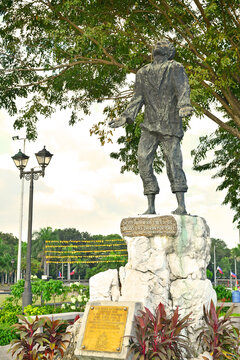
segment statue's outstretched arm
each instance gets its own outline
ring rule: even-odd
[[[124,111],[119,118],[112,120],[109,124],[110,127],[114,128],[122,126],[127,122],[134,122],[135,119],[137,115],[144,103],[143,99],[141,81],[140,76],[138,73],[136,74],[135,89],[134,94],[129,103],[127,107]]]

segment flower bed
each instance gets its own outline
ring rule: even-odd
[[[76,315],[84,311],[86,303],[89,299],[89,291],[87,286],[84,286],[77,282],[73,283],[69,286],[64,285],[60,280],[51,280],[48,282],[38,279],[33,281],[32,280],[33,301],[33,305],[29,305],[24,308],[24,313],[29,316],[44,315],[48,315],[48,317],[55,316],[51,314],[59,314],[58,319],[62,318],[60,314],[70,313],[69,315],[65,315],[65,318],[74,319]],[[12,295],[6,299],[3,304],[3,308],[0,311],[0,346],[9,344],[12,339],[17,337],[16,332],[10,327],[18,322],[18,315],[22,314],[22,309],[19,304],[24,288],[24,280],[21,280],[12,287]],[[61,295],[63,300],[70,295],[71,302],[62,304],[61,306],[56,306],[55,300],[53,305],[44,304],[40,306],[35,304],[41,295],[44,301],[48,301],[52,298],[56,299],[57,296]]]

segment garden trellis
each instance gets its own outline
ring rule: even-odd
[[[93,264],[100,263],[119,262],[123,262],[123,257],[127,258],[127,245],[123,239],[101,239],[99,240],[46,240],[45,250],[46,260],[47,264],[56,264],[65,262],[68,263],[80,263]],[[111,256],[115,258],[113,260]]]

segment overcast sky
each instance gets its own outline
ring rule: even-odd
[[[37,165],[37,161],[34,154],[45,146],[54,155],[44,177],[34,182],[34,206],[33,231],[38,230],[42,227],[63,228],[73,227],[81,231],[87,231],[92,234],[101,234],[120,233],[120,223],[122,218],[136,215],[145,211],[147,206],[139,176],[130,173],[120,174],[121,164],[116,160],[110,159],[109,153],[117,149],[116,144],[108,144],[102,147],[95,136],[91,137],[88,132],[91,126],[102,119],[103,105],[93,105],[92,110],[92,115],[73,127],[68,126],[69,113],[59,111],[50,119],[40,119],[38,126],[39,135],[37,141],[26,144],[26,153],[30,158],[27,170]],[[197,146],[199,136],[211,133],[216,127],[207,119],[192,119],[191,126],[184,138],[182,147],[184,160],[184,168],[187,178],[189,190],[186,196],[186,202],[187,210],[190,214],[204,217],[209,225],[212,237],[223,239],[229,247],[235,247],[238,241],[238,231],[232,222],[233,214],[229,207],[221,205],[224,198],[224,193],[215,191],[219,180],[211,179],[211,172],[199,173],[193,171],[190,151]],[[19,149],[23,149],[23,141],[12,141],[12,135],[25,136],[24,132],[13,131],[13,119],[1,110],[0,115],[1,132],[0,137],[0,231],[19,235],[19,219],[21,183],[18,170],[15,166],[11,158]],[[157,214],[166,215],[176,208],[176,198],[171,192],[167,177],[165,172],[159,177],[160,193],[157,197],[156,204]],[[24,206],[23,240],[26,242],[29,182],[25,181]],[[115,140],[122,133],[122,129],[116,129],[115,134]]]

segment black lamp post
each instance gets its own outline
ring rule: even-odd
[[[20,178],[24,178],[28,181],[30,181],[29,196],[29,204],[28,227],[27,250],[26,267],[26,271],[24,291],[22,298],[22,306],[23,310],[27,305],[32,304],[31,278],[31,252],[32,230],[33,206],[33,188],[34,180],[38,180],[40,176],[44,177],[45,173],[45,168],[49,163],[53,155],[45,149],[45,145],[43,149],[35,154],[36,157],[41,170],[36,170],[35,171],[33,167],[30,171],[24,171],[25,166],[26,167],[29,157],[22,153],[21,150],[15,155],[12,158],[15,164],[20,171]]]

